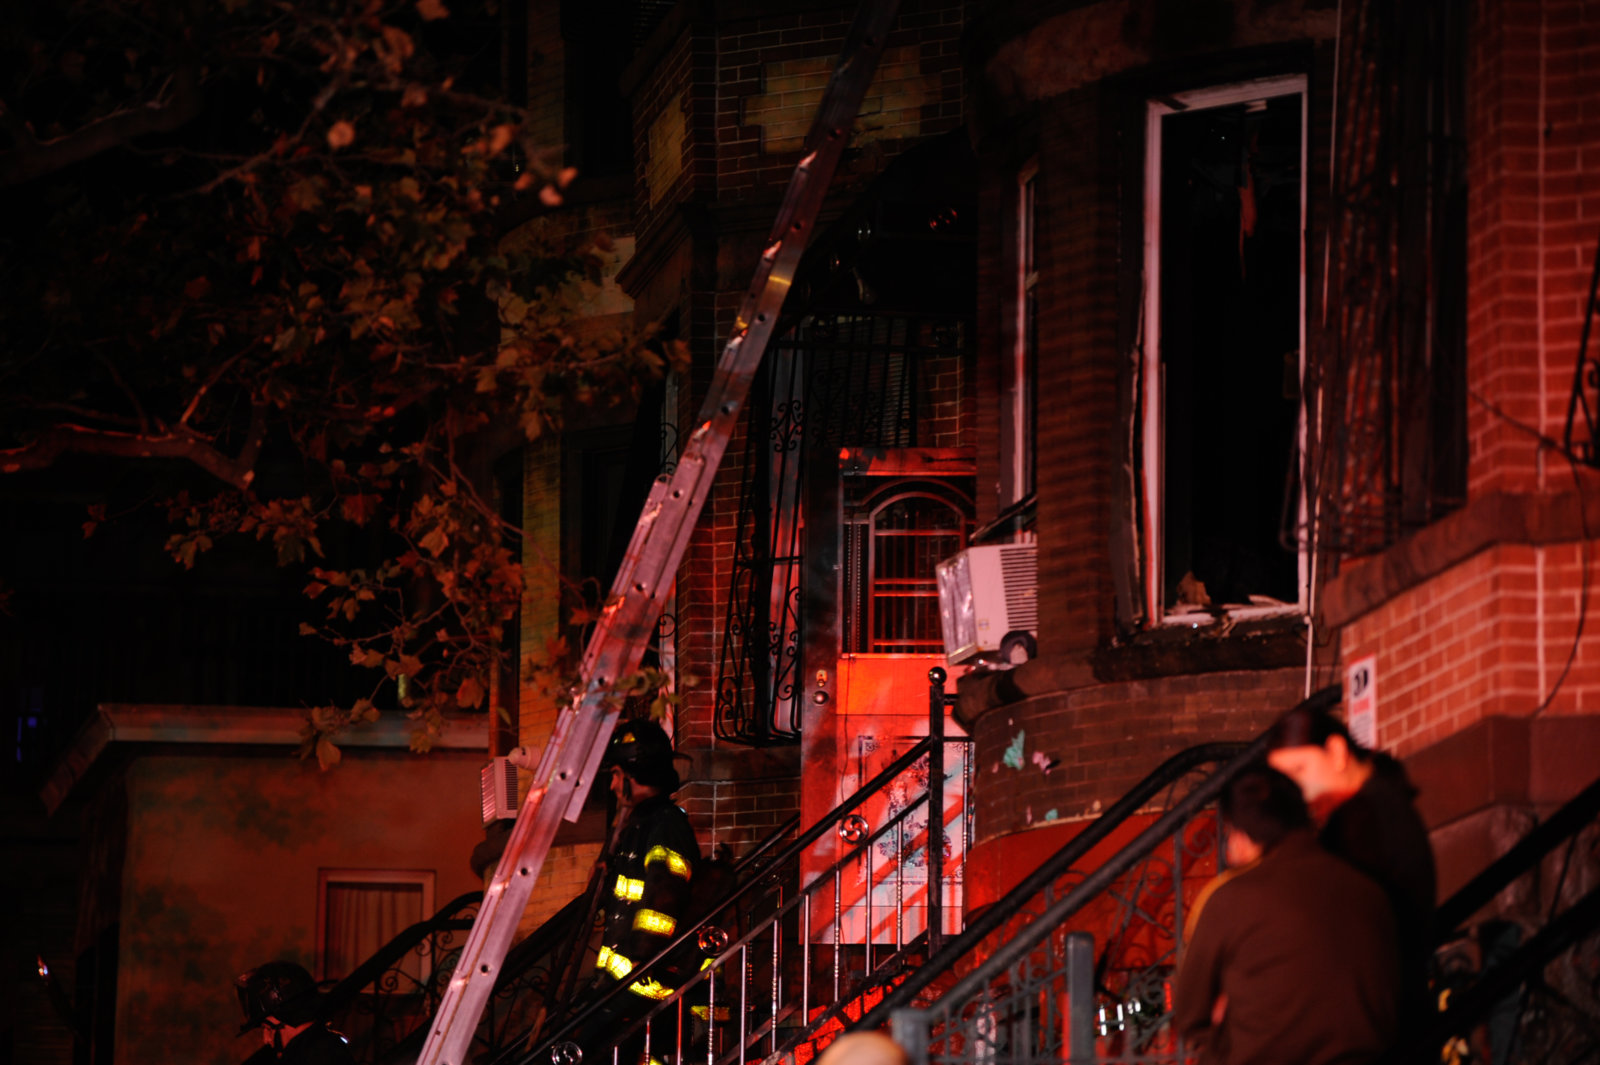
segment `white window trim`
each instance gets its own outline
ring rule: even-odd
[[[1304,382],[1307,324],[1305,261],[1308,217],[1309,157],[1308,79],[1303,75],[1289,75],[1205,88],[1150,100],[1147,104],[1145,181],[1141,375],[1142,381],[1143,457],[1142,466],[1144,526],[1141,547],[1145,561],[1144,585],[1146,618],[1153,624],[1198,626],[1212,623],[1218,619],[1208,612],[1169,613],[1161,600],[1166,577],[1163,572],[1162,507],[1164,496],[1164,382],[1160,357],[1161,129],[1165,115],[1298,94],[1301,102],[1301,196],[1299,354],[1301,378]],[[1229,619],[1240,620],[1304,614],[1309,597],[1310,561],[1303,544],[1298,551],[1298,601],[1292,604],[1231,608],[1225,613]],[[1303,387],[1297,433],[1301,457],[1305,451],[1306,420]],[[1303,528],[1306,522],[1305,477],[1302,469],[1300,498],[1297,505],[1297,525]]]
[[[436,873],[432,870],[399,870],[364,868],[359,869],[321,868],[318,873],[315,958],[316,964],[316,977],[319,981],[329,979],[327,971],[327,891],[329,883],[340,883],[403,885],[418,884],[421,888],[422,919],[426,920],[435,914],[435,887]],[[420,973],[424,984],[430,979],[434,960],[430,955],[422,955]],[[337,974],[340,979],[350,974]]]
[[[1009,453],[1005,457],[1002,509],[1020,503],[1029,492],[1028,469],[1037,457],[1029,455],[1034,443],[1031,423],[1034,416],[1028,408],[1036,402],[1037,380],[1028,380],[1028,296],[1036,291],[1038,275],[1036,257],[1031,271],[1028,262],[1037,252],[1037,179],[1039,168],[1037,159],[1031,160],[1018,171],[1016,182],[1014,247],[1015,269],[1011,314],[1012,337],[1007,359],[1007,377],[1005,391],[1005,440]],[[1030,183],[1033,187],[1033,201],[1028,196]]]

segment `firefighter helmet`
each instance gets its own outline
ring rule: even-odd
[[[652,720],[639,719],[622,721],[617,725],[606,754],[604,765],[619,766],[631,777],[641,784],[659,789],[669,794],[677,790],[681,782],[674,763],[675,756],[671,741],[661,727]]]
[[[246,972],[236,979],[236,991],[245,1019],[240,1029],[241,1034],[264,1023],[269,1017],[291,1027],[307,1023],[314,1019],[319,997],[315,982],[304,966],[288,961],[273,961]]]

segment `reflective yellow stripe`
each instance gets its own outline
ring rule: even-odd
[[[641,909],[636,913],[633,923],[633,929],[656,934],[671,936],[675,930],[676,924],[675,919],[668,915],[649,909]]]
[[[703,971],[713,965],[716,959],[714,958],[707,958],[701,963],[700,971]]]
[[[626,977],[631,971],[633,967],[631,960],[603,945],[598,952],[596,968],[605,970],[615,977],[620,980]]]
[[[671,874],[687,880],[691,879],[691,868],[689,862],[681,855],[663,845],[658,844],[650,849],[645,856],[644,863],[647,868],[652,862],[665,862]]]
[[[692,1006],[691,1013],[698,1018],[702,1020],[707,1020],[710,1016],[710,1009],[706,1006]],[[728,1008],[718,1006],[715,1012],[717,1021],[725,1021],[729,1019],[730,1015]]]
[[[632,992],[641,996],[656,1000],[663,1000],[673,994],[673,989],[666,986],[651,978],[633,982],[629,987]]]
[[[644,885],[642,880],[619,875],[614,886],[614,897],[628,901],[639,901],[642,897]]]

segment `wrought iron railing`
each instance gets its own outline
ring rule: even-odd
[[[1237,771],[1265,751],[1265,734],[1252,744],[1199,747],[1174,758],[1140,785],[852,1027],[869,1028],[888,1023],[914,1064],[1175,1063],[1195,1057],[1171,1029],[1169,983],[1185,935],[1187,885],[1194,886],[1217,871],[1221,847],[1211,803]],[[1440,906],[1437,915],[1442,941],[1459,935],[1459,926],[1501,891],[1566,845],[1550,905],[1530,937],[1480,974],[1444,974],[1437,983],[1445,1012],[1408,1025],[1419,1036],[1397,1048],[1390,1062],[1437,1060],[1475,1061],[1473,1048],[1459,1037],[1496,1014],[1500,1016],[1496,1062],[1550,1065],[1593,1060],[1600,1043],[1600,889],[1567,878],[1581,840],[1593,848],[1593,823],[1600,810],[1600,780],[1586,788]],[[1166,783],[1165,813],[1114,856],[1081,877],[1069,869]],[[928,989],[960,960],[985,959],[932,1000]],[[1226,764],[1197,780],[1198,770],[1221,761]],[[1331,702],[1336,688],[1313,698]]]
[[[984,913],[852,1027],[871,1028],[888,1024],[918,1065],[934,1062],[1054,1062],[1082,1055],[1126,1063],[1183,1061],[1185,1050],[1170,1034],[1167,985],[1183,940],[1186,906],[1190,893],[1218,870],[1217,820],[1210,806],[1237,770],[1264,754],[1269,738],[1265,732],[1249,744],[1212,744],[1189,749],[1168,760]],[[1132,841],[1087,872],[1076,868],[1094,849],[1143,810],[1155,818]],[[1090,969],[1092,984],[1084,986],[1085,939],[1068,937],[1091,928],[1100,930],[1102,946]],[[1300,706],[1325,708],[1338,702],[1337,687],[1318,692]],[[968,974],[932,997],[931,985],[964,968]],[[1085,1033],[1084,1011],[1092,1003],[1093,1033]]]
[[[431,917],[407,927],[323,995],[319,1013],[349,1039],[354,1060],[364,1065],[382,1061],[389,1050],[427,1022],[438,1002],[483,893],[471,892],[453,899]]]
[[[618,1031],[609,1065],[626,1065],[615,1048],[641,1033],[655,1058],[737,1063],[776,1057],[826,1026],[841,1027],[862,995],[904,976],[912,959],[926,957],[929,941],[937,948],[946,926],[960,926],[962,871],[956,859],[970,843],[970,741],[943,737],[945,671],[930,670],[930,735],[915,744],[786,847],[710,912],[717,921],[732,908],[741,913],[737,928],[721,927],[708,918],[685,930],[657,956],[630,973],[629,983],[645,978],[687,949],[700,948],[706,966],[633,1024]],[[630,990],[622,983],[544,1036],[530,1054],[498,1057],[541,1065],[581,1060],[567,1041],[589,1020]],[[937,834],[929,831],[929,810],[943,810]],[[828,863],[833,838],[842,842],[844,854]],[[899,802],[884,800],[898,790]],[[881,819],[874,830],[868,815]]]
[[[1473,1043],[1466,1036],[1487,1021],[1490,1056],[1496,1063],[1537,1063],[1541,1065],[1576,1065],[1600,1055],[1600,918],[1600,891],[1592,884],[1596,818],[1600,813],[1600,779],[1596,779],[1443,902],[1435,915],[1440,944],[1435,960],[1437,1001],[1443,1012],[1430,1026],[1420,1027],[1419,1045],[1402,1047],[1395,1060],[1441,1060],[1464,1062],[1472,1060]],[[1471,935],[1465,932],[1469,919],[1519,879],[1541,868],[1557,851],[1563,851],[1555,884],[1540,884],[1549,909],[1526,923],[1533,933],[1524,940],[1525,924],[1501,918],[1484,921]]]
[[[1168,763],[1138,790],[1145,801],[1106,816],[1108,830],[1153,801],[1167,811],[1125,848],[1087,874],[1068,867],[1021,898],[1012,897],[994,908],[1007,915],[1003,925],[983,936],[963,937],[966,956],[987,959],[931,1004],[900,1006],[885,1002],[893,1030],[918,1062],[1054,1062],[1097,1045],[1100,1061],[1181,1062],[1185,1050],[1167,1033],[1168,981],[1183,943],[1186,901],[1196,887],[1219,871],[1217,820],[1210,804],[1233,771],[1258,752],[1257,745],[1213,745]],[[1101,932],[1099,955],[1086,962],[1087,928]],[[1203,773],[1231,753],[1223,770]],[[1084,1033],[1091,1003],[1094,1031]],[[1073,852],[1088,853],[1082,843]],[[1068,1009],[1077,995],[1077,1011]]]

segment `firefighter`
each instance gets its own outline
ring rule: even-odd
[[[593,982],[577,1004],[578,1010],[623,983],[627,988],[586,1021],[572,1037],[590,1065],[609,1065],[616,1037],[674,992],[690,974],[679,959],[670,958],[647,973],[635,972],[676,938],[688,915],[700,851],[686,814],[671,799],[680,784],[671,743],[661,727],[649,721],[625,721],[618,725],[602,766],[609,769],[609,787],[617,802],[617,827],[604,861],[600,892],[606,912]],[[667,1009],[651,1023],[651,1058],[659,1061],[670,1054],[676,1033],[676,1010]],[[618,1049],[619,1065],[635,1065],[643,1059],[644,1037],[642,1030]]]
[[[239,1031],[241,1035],[256,1027],[261,1027],[263,1047],[248,1059],[254,1065],[354,1065],[354,1059],[343,1036],[327,1027],[317,1015],[321,997],[309,972],[297,963],[275,960],[237,977],[235,988],[245,1019]]]

